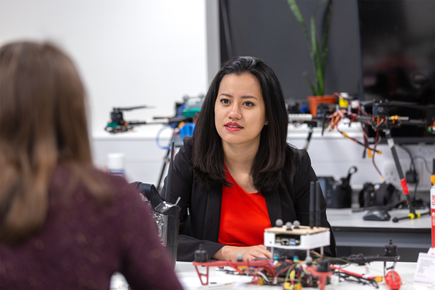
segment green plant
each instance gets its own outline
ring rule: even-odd
[[[328,50],[328,41],[330,22],[332,8],[332,0],[322,0],[320,1],[310,19],[310,37],[309,35],[303,17],[295,0],[287,0],[291,10],[301,26],[305,36],[313,66],[315,74],[315,80],[314,85],[306,75],[307,81],[314,96],[324,96],[324,86],[326,62],[326,58]],[[316,34],[315,17],[318,8],[325,3],[327,1],[326,16],[326,20],[323,26],[322,39],[319,44],[318,38]]]

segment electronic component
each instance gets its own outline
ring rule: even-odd
[[[279,248],[289,250],[295,250],[306,251],[308,257],[311,249],[321,248],[323,252],[323,247],[329,246],[330,240],[330,233],[329,228],[320,228],[322,227],[311,228],[307,226],[300,226],[298,227],[293,225],[289,230],[286,226],[265,229],[264,238],[264,245],[271,248],[272,256],[274,255],[274,249]]]
[[[238,275],[248,275],[253,277],[251,283],[262,285],[282,285],[282,289],[289,290],[302,289],[302,287],[314,287],[318,284],[318,289],[323,290],[332,275],[338,276],[339,281],[352,281],[362,284],[378,287],[377,283],[383,280],[381,276],[369,276],[348,271],[334,265],[355,263],[361,265],[376,261],[384,261],[384,276],[390,289],[400,289],[400,277],[394,270],[396,263],[400,258],[397,254],[397,247],[391,242],[385,246],[385,254],[376,256],[353,255],[339,258],[323,258],[323,246],[329,246],[330,238],[330,228],[319,227],[320,221],[320,201],[319,197],[321,193],[319,182],[311,182],[310,187],[310,226],[301,226],[298,221],[288,222],[284,225],[282,220],[276,220],[276,227],[265,229],[264,238],[264,245],[271,248],[273,259],[255,259],[251,261],[239,259],[235,261],[207,261],[206,252],[201,248],[195,252],[195,259],[193,263],[202,285],[209,285],[209,267],[218,267],[227,273]],[[307,254],[303,261],[294,255],[293,260],[274,255],[274,249],[303,252]],[[322,254],[314,253],[313,248],[320,248]],[[389,268],[385,267],[387,262],[394,262],[393,266]],[[206,267],[205,273],[201,273],[198,267]],[[310,257],[313,252],[316,258]]]
[[[178,201],[174,204],[167,202],[169,192],[171,191],[173,164],[174,143],[172,143],[171,150],[170,166],[167,178],[168,181],[165,194],[165,199],[162,198],[154,185],[137,182],[132,183],[143,196],[150,204],[153,210],[153,214],[158,228],[162,244],[167,248],[175,264],[177,257],[179,225],[179,218],[181,207],[177,205]]]
[[[310,184],[310,226],[301,226],[297,220],[292,223],[288,222],[284,226],[282,220],[276,220],[276,227],[265,229],[264,236],[264,245],[270,248],[273,256],[275,248],[293,251],[302,251],[306,252],[306,257],[310,256],[310,250],[317,248],[320,248],[321,252],[321,256],[323,256],[323,247],[330,245],[330,229],[328,228],[320,227],[320,198],[322,194],[319,182],[312,181]]]

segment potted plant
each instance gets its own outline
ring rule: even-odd
[[[287,0],[292,12],[301,26],[306,39],[315,74],[314,81],[313,83],[306,74],[306,77],[310,88],[313,95],[308,97],[312,116],[317,114],[317,107],[318,103],[334,103],[336,97],[333,95],[325,96],[324,91],[326,60],[328,49],[328,40],[332,7],[332,0],[322,0],[320,1],[310,19],[310,36],[308,33],[307,27],[304,21],[303,17],[295,0]],[[326,21],[324,22],[321,41],[318,40],[318,36],[316,35],[315,16],[318,8],[325,3],[327,1],[326,14]]]

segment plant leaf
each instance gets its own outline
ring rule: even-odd
[[[310,20],[310,34],[309,36],[303,17],[295,0],[287,0],[288,3],[291,10],[302,28],[303,32],[305,36],[311,59],[315,75],[315,85],[309,80],[308,76],[306,76],[309,86],[314,96],[319,96],[324,95],[324,82],[325,76],[326,60],[328,49],[329,30],[330,26],[332,7],[332,0],[321,0],[312,14]],[[320,6],[326,2],[328,2],[328,5],[326,9],[326,20],[321,27],[323,27],[322,32],[323,36],[320,43],[317,39],[315,23],[315,15]]]
[[[321,74],[321,58],[319,54],[319,46],[317,41],[316,34],[315,19],[313,14],[310,19],[311,35],[311,50],[312,54],[311,56],[313,64],[314,71],[316,79],[316,84],[315,95],[319,94],[320,78],[322,77]]]
[[[329,0],[327,4],[326,13],[326,20],[324,24],[323,25],[323,30],[322,51],[322,75],[325,76],[326,70],[326,64],[328,49],[329,33],[331,20],[332,8],[332,0]]]
[[[306,79],[311,90],[313,94],[313,96],[317,96],[316,88],[312,83],[308,77],[307,75],[306,78]]]
[[[309,43],[309,41],[307,29],[302,15],[296,2],[296,0],[287,0],[291,11],[292,11],[296,19],[299,23],[302,29],[306,39],[308,45]]]

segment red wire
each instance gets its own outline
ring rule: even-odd
[[[275,274],[274,278],[279,276],[279,274],[284,272],[288,270],[292,265],[288,265],[290,266],[286,266],[286,267]]]
[[[375,153],[380,152],[376,150],[376,148],[373,149],[371,148],[367,145],[362,144],[362,143],[355,139],[351,137],[346,134],[346,136],[345,137],[362,146],[375,152]],[[337,126],[336,130],[344,136],[342,131],[339,130]]]
[[[367,277],[364,277],[364,275],[355,273],[341,268],[336,266],[331,265],[331,269],[337,270],[347,274],[355,276],[355,277],[364,278],[371,280],[375,279],[376,278],[371,276]]]
[[[372,157],[372,161],[373,165],[380,176],[383,177],[382,173],[379,170],[375,163],[375,154],[376,156],[375,152]],[[375,139],[374,150],[376,150],[377,144],[378,143],[379,131],[376,131],[376,135]]]

